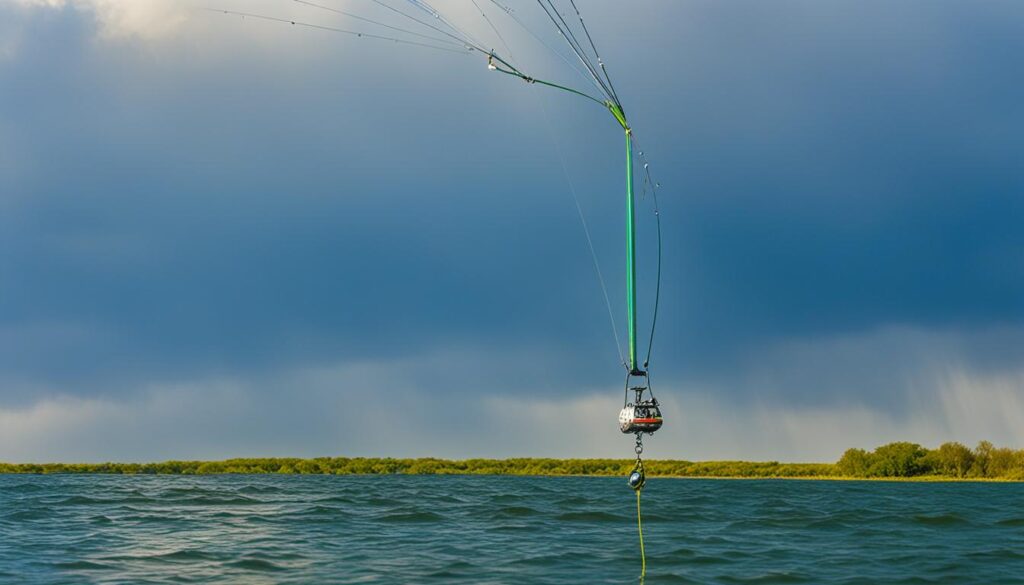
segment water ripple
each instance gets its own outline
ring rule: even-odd
[[[353,583],[588,584],[636,583],[639,568],[633,496],[620,478],[554,478],[465,476],[417,477],[265,476],[0,476],[0,581],[7,583]],[[652,479],[643,493],[649,569],[647,583],[766,584],[819,583],[827,585],[890,583],[1024,584],[1024,484],[892,484],[872,482],[823,482],[675,480]]]

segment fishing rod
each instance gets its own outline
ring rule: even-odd
[[[656,225],[657,247],[657,270],[652,317],[646,357],[642,363],[638,360],[636,202],[634,180],[634,151],[637,145],[635,136],[618,93],[575,0],[568,0],[579,24],[577,31],[553,0],[536,0],[537,4],[580,63],[582,69],[575,66],[528,27],[512,8],[495,0],[488,0],[503,14],[558,56],[589,83],[596,94],[561,83],[528,75],[514,64],[505,38],[483,7],[487,2],[470,0],[473,6],[508,51],[508,58],[481,42],[424,0],[406,0],[402,3],[429,17],[427,21],[384,0],[364,0],[403,19],[430,31],[420,32],[358,15],[309,0],[291,0],[298,4],[348,17],[366,24],[387,29],[388,34],[369,33],[282,18],[228,10],[215,10],[225,14],[258,19],[408,45],[465,54],[479,53],[486,56],[487,69],[520,79],[530,85],[541,85],[596,103],[609,112],[623,131],[625,142],[626,190],[625,228],[626,259],[625,263],[626,311],[628,351],[622,362],[626,371],[624,404],[617,417],[621,433],[634,435],[636,460],[628,477],[628,485],[635,491],[637,503],[637,523],[641,556],[641,582],[646,574],[641,508],[641,493],[646,484],[646,475],[642,459],[644,435],[651,435],[662,427],[664,420],[650,380],[649,368],[660,299],[662,263],[662,231],[657,199],[658,183],[654,182],[643,149],[637,152],[642,164],[643,193],[651,190]],[[586,223],[577,199],[576,203],[610,314],[611,307]],[[611,328],[618,344],[614,317]],[[400,37],[395,34],[414,36],[415,40]]]
[[[641,151],[644,173],[645,190],[650,185],[655,206],[658,246],[655,302],[647,354],[642,366],[638,361],[637,328],[636,228],[633,161],[634,139],[633,132],[603,63],[599,65],[607,81],[606,85],[594,74],[601,88],[605,90],[606,99],[602,100],[576,89],[528,76],[492,51],[488,56],[488,69],[520,78],[527,83],[538,84],[565,91],[604,106],[613,116],[624,132],[626,147],[626,283],[628,354],[624,405],[619,414],[619,424],[622,434],[634,434],[636,459],[627,481],[636,494],[638,532],[641,556],[641,582],[646,576],[646,557],[644,548],[641,507],[641,493],[646,484],[646,475],[642,459],[644,435],[652,435],[663,426],[664,419],[650,382],[649,365],[660,298],[662,251],[662,241],[660,211],[657,205],[656,184],[651,181],[649,166]],[[631,403],[629,393],[634,393]],[[562,35],[568,40],[568,32]]]

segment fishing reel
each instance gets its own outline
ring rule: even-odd
[[[634,371],[627,374],[625,404],[619,414],[619,425],[622,433],[627,434],[653,433],[662,427],[663,419],[658,402],[650,390],[649,380],[645,371]],[[635,378],[642,378],[643,381],[631,386],[631,381]],[[634,402],[629,402],[629,391],[634,393]],[[649,398],[644,397],[645,392],[649,394]]]

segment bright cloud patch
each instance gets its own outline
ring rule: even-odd
[[[0,461],[76,461],[96,459],[143,460],[245,456],[436,456],[453,458],[535,456],[574,457],[630,457],[633,439],[619,434],[615,420],[622,396],[620,387],[594,388],[572,393],[538,394],[513,382],[501,387],[490,380],[513,379],[502,367],[504,354],[437,352],[407,358],[296,368],[265,376],[225,377],[149,385],[132,394],[76,398],[58,395],[32,404],[0,408]],[[909,408],[901,410],[871,400],[858,404],[835,400],[804,405],[756,398],[739,399],[726,387],[660,383],[659,395],[666,418],[665,427],[646,443],[651,458],[834,461],[849,447],[871,448],[890,441],[910,440],[932,447],[951,440],[972,444],[984,439],[1008,446],[1024,445],[1024,371],[985,373],[954,364],[947,368],[937,369],[922,361],[894,391],[909,395]],[[437,394],[435,380],[449,363],[474,363],[473,389],[458,396]]]
[[[175,30],[185,21],[189,10],[196,10],[187,3],[173,0],[14,0],[15,4],[31,7],[57,9],[71,6],[77,10],[92,12],[100,25],[101,32],[104,36],[113,38],[128,37],[155,38],[163,37]]]

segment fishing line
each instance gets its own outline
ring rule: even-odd
[[[583,92],[564,86],[550,82],[530,77],[515,69],[505,61],[499,59],[497,55],[491,52],[490,56],[511,68],[511,70],[504,69],[500,67],[492,65],[493,69],[499,72],[517,77],[529,83],[540,84],[570,92],[580,96],[584,97],[601,105],[606,106],[605,102],[601,100]]]
[[[653,180],[650,171],[650,165],[642,147],[634,134],[633,138],[638,148],[638,155],[643,166],[644,180],[644,195],[648,185],[650,186],[656,227],[657,245],[657,262],[655,296],[651,328],[647,353],[644,363],[644,368],[648,367],[651,356],[660,303],[660,295],[662,278],[663,240],[660,213],[657,192],[661,184]]]
[[[560,30],[569,35],[566,40],[570,42],[574,49],[586,59],[589,68],[592,72],[597,73],[593,66],[586,52],[562,14],[553,3],[553,0],[544,0],[551,9],[548,14],[550,18],[552,11],[561,24]],[[555,22],[556,26],[559,26],[558,22]]]
[[[567,41],[571,38],[571,44],[578,55],[585,59],[588,69],[604,89],[608,99],[619,105],[617,99],[614,94],[606,84],[601,80],[581,43],[580,43],[572,29],[561,13],[554,5],[552,0],[546,0],[551,9],[558,17],[569,37]]]
[[[593,79],[583,72],[580,68],[561,52],[555,49],[548,43],[531,29],[520,19],[515,15],[511,8],[506,7],[494,0],[489,1],[499,7],[514,22],[553,54],[557,56],[574,71],[580,75],[586,82],[592,84],[600,93],[601,87],[596,84]]]
[[[508,44],[483,9],[477,2],[477,0],[471,0],[472,4],[476,7],[480,14],[490,27],[504,47],[511,61],[516,61],[512,56],[511,51]]]
[[[621,107],[621,103],[618,97],[613,84],[608,73],[604,63],[586,26],[583,18],[574,0],[569,0],[580,22],[582,28],[598,61],[598,63],[607,81],[613,97],[616,104]]]
[[[487,55],[488,51],[464,38],[460,38],[453,34],[404,12],[379,0],[369,0],[372,2],[404,17],[420,24],[456,40],[462,44]]]
[[[646,558],[642,524],[641,493],[646,484],[646,475],[641,455],[643,451],[642,438],[643,432],[637,432],[635,449],[636,455],[636,460],[633,469],[629,475],[628,484],[635,491],[637,502],[637,519],[638,537],[641,556],[641,566],[640,583],[643,584],[646,574]]]
[[[416,46],[461,54],[468,54],[467,50],[461,50],[444,47],[397,38],[349,30],[280,18],[256,14],[220,9],[211,9],[207,8],[206,10],[222,13],[228,15],[235,15],[244,18],[251,18],[281,23],[333,32],[346,34],[362,38],[366,38],[390,41],[397,43]]]
[[[636,489],[637,510],[637,522],[642,565],[641,566],[641,576],[640,574],[641,583],[644,579],[646,574],[646,560],[642,524],[641,501],[641,489]]]
[[[292,0],[295,2],[304,5],[335,13],[393,30],[415,36],[441,43],[459,46],[465,46],[461,42],[456,44],[452,41],[431,36],[419,33],[384,23],[348,12],[305,0]]]
[[[654,203],[654,209],[657,237],[657,260],[655,298],[648,349],[644,364],[645,369],[649,365],[657,322],[660,303],[660,296],[662,275],[663,240],[660,214],[660,210],[658,206],[656,189],[652,187],[652,196]]]
[[[568,35],[566,39],[577,53],[585,53],[575,36],[575,35],[551,0],[538,0],[538,3],[544,8],[544,1],[551,10],[549,12],[546,7],[545,10],[549,17],[563,35]],[[589,57],[584,54],[583,57],[589,62]],[[555,20],[554,16],[558,16],[558,21]],[[587,68],[593,70],[591,66]]]
[[[548,16],[558,33],[576,56],[587,71],[590,77],[591,82],[597,87],[599,91],[607,97],[607,91],[600,79],[596,76],[593,68],[587,59],[580,51],[568,38],[557,21],[545,5],[539,0],[538,3]]]
[[[569,39],[565,32],[551,13],[541,0],[537,0],[539,4],[553,24],[584,66],[589,71],[592,78],[601,88],[606,98],[611,99],[603,83],[597,75],[589,62]]]
[[[605,302],[620,361],[624,367],[628,368],[621,344],[607,288],[595,249],[590,231],[576,189],[569,173],[561,146],[553,129],[547,110],[538,95],[538,102],[541,106],[548,132],[551,139],[555,146],[563,173],[570,190],[582,226],[584,230],[588,247],[601,288]]]
[[[620,362],[628,369],[622,348],[607,288],[593,242],[591,234],[576,190],[567,166],[563,150],[554,129],[543,98],[535,92],[533,95],[541,109],[549,137],[555,148],[562,172],[570,191],[583,229],[593,264],[603,295]],[[512,51],[506,42],[499,36],[507,53],[512,59]],[[472,0],[475,5],[476,0]]]
[[[482,46],[482,43],[472,35],[463,30],[449,20],[442,14],[425,0],[407,0],[412,4],[431,15],[437,20],[441,22],[467,39],[477,46]]]
[[[569,87],[528,76],[492,51],[489,54],[488,68],[492,70],[517,77],[527,82],[532,84],[536,83],[563,90],[586,98],[599,104],[604,107],[607,107],[609,102],[603,101],[595,97],[583,92]],[[494,61],[497,61],[508,68],[508,70],[494,64]]]
[[[513,12],[513,9],[510,7],[497,2],[497,0],[490,0],[491,3],[499,7],[503,11],[510,16]]]

